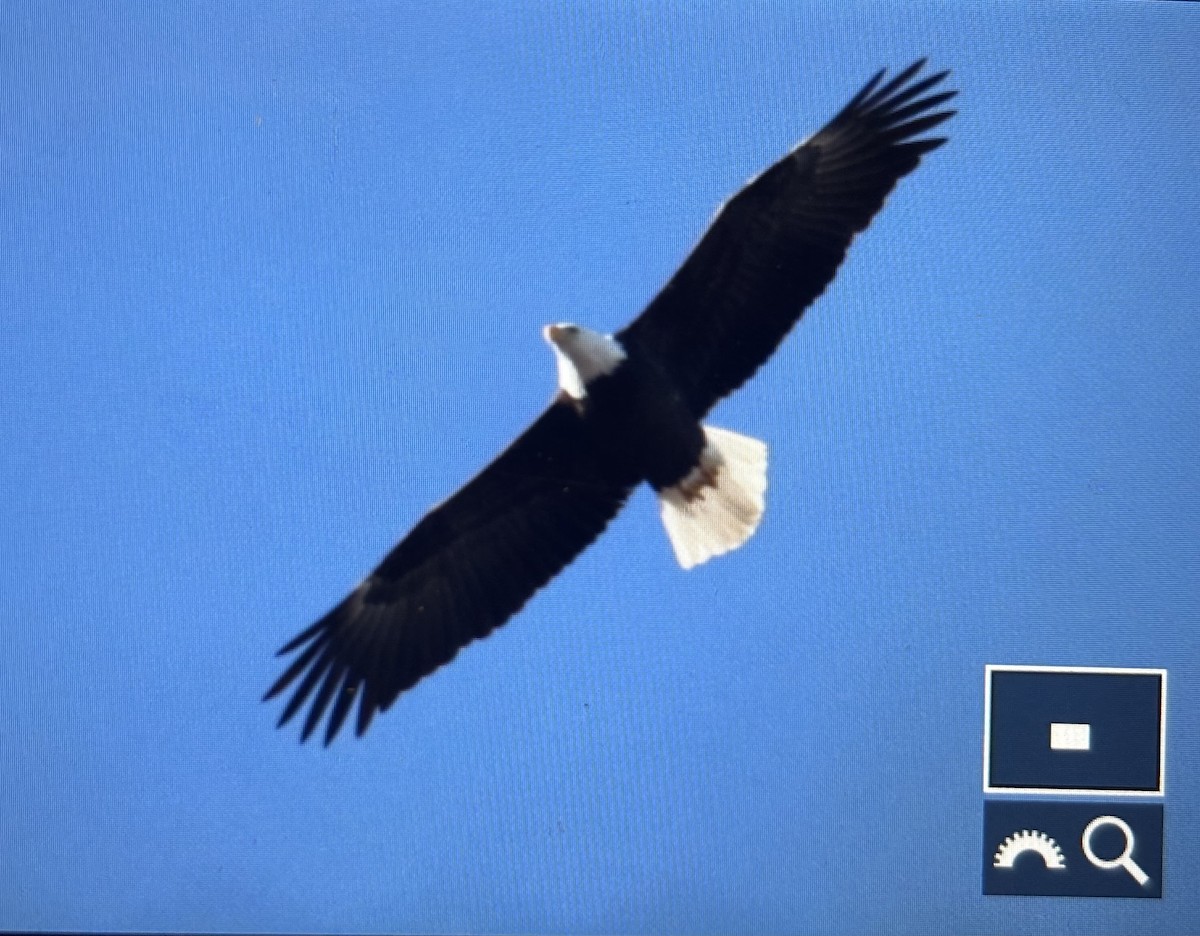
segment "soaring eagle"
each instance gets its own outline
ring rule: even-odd
[[[747,381],[775,350],[805,310],[828,286],[855,235],[866,227],[895,185],[946,138],[921,136],[955,113],[936,109],[957,92],[931,93],[948,72],[920,77],[922,59],[884,83],[884,70],[875,75],[825,127],[749,182],[721,208],[688,258],[638,318],[612,336],[571,324],[550,324],[543,331],[557,361],[558,391],[548,408],[484,470],[427,515],[339,605],[280,649],[279,654],[301,651],[263,697],[269,701],[299,680],[278,722],[282,727],[311,699],[301,736],[306,740],[329,711],[324,743],[334,739],[357,701],[356,734],[363,735],[377,711],[387,710],[400,694],[453,658],[459,649],[503,624],[602,533],[638,484],[646,481],[658,495],[663,523],[678,561],[685,570],[741,545],[754,533],[764,511],[766,444],[701,422],[713,405]]]

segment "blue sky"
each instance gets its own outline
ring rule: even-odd
[[[354,931],[892,933],[1185,933],[1200,916],[1200,749],[1198,672],[1200,325],[1195,314],[1200,206],[1200,8],[1146,3],[597,4],[583,7],[502,4],[5,5],[0,15],[0,604],[0,928]],[[769,441],[768,516],[746,548],[686,574],[677,569],[649,492],[640,492],[605,537],[503,629],[401,699],[362,739],[302,747],[258,698],[278,673],[275,648],[334,604],[424,512],[482,466],[543,407],[555,374],[540,326],[565,319],[612,331],[636,314],[676,266],[724,197],[831,116],[874,71],[927,54],[961,92],[949,143],[900,186],[823,299],[765,370],[709,421]],[[980,895],[982,685],[985,663],[1166,667],[1171,671],[1165,900],[1125,901],[985,898]]]

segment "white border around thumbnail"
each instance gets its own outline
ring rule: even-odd
[[[1140,668],[985,664],[983,756],[983,790],[985,794],[1011,794],[1082,797],[1140,797],[1144,798],[1163,797],[1165,788],[1167,674],[1166,668]],[[990,762],[992,679],[993,672],[1044,672],[1121,675],[1155,675],[1160,677],[1159,746],[1158,787],[1154,790],[1085,789],[1071,788],[1039,787],[1032,788],[997,786],[990,783]]]

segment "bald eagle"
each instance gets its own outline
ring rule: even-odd
[[[601,534],[639,484],[646,482],[658,495],[663,523],[679,564],[686,570],[745,543],[763,517],[767,446],[761,441],[701,423],[711,407],[754,375],[832,279],[855,235],[866,227],[895,185],[946,138],[921,136],[955,113],[936,109],[957,92],[934,90],[948,72],[920,77],[922,59],[884,83],[884,70],[875,75],[824,128],[750,181],[722,207],[681,267],[634,322],[610,336],[572,324],[550,324],[543,331],[557,361],[558,391],[547,409],[481,473],[427,514],[340,604],[281,648],[280,656],[300,651],[263,697],[271,700],[298,680],[278,722],[284,725],[311,699],[301,737],[306,741],[329,711],[324,743],[333,740],[357,701],[356,734],[363,735],[377,712],[389,709],[400,694],[506,621]]]

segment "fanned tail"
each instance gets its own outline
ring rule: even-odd
[[[704,426],[706,444],[696,468],[678,484],[659,492],[662,519],[679,564],[688,569],[736,548],[748,540],[757,528],[763,515],[766,484],[767,446],[760,440],[719,428]]]

